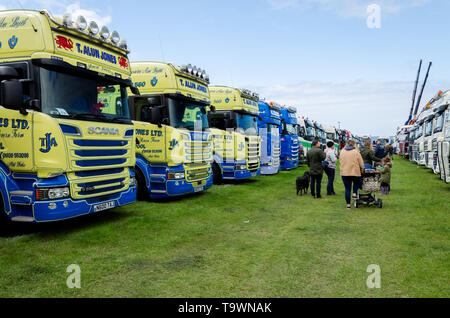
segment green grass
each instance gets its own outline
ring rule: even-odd
[[[213,187],[204,193],[168,202],[142,202],[89,217],[24,229],[18,234],[0,237],[0,297],[450,297],[449,194],[450,188],[429,171],[396,157],[392,171],[392,194],[384,198],[383,210],[375,207],[346,210],[341,179],[337,177],[336,190],[338,196],[315,201],[309,196],[295,196],[295,180],[306,168],[302,168],[272,176],[261,176],[251,181]],[[81,267],[82,289],[67,289],[66,284],[66,267],[74,263]],[[368,289],[366,284],[368,264],[378,264],[381,268],[381,289]]]

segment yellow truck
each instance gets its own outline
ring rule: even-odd
[[[213,140],[213,179],[215,184],[220,184],[225,180],[233,180],[250,178],[260,174],[260,141],[258,135],[258,125],[257,121],[259,114],[258,102],[259,98],[257,94],[245,89],[239,89],[231,87],[221,86],[210,86],[211,103],[212,107],[208,114],[209,121]]]
[[[203,191],[212,186],[212,173],[211,166],[212,156],[211,135],[208,129],[207,108],[210,104],[210,96],[208,87],[209,77],[206,72],[190,64],[178,67],[169,63],[151,62],[131,62],[133,85],[140,90],[140,96],[130,95],[129,104],[134,124],[136,136],[136,176],[138,187],[138,199],[159,199]]]
[[[34,222],[46,222],[60,220],[105,210],[136,201],[136,189],[133,168],[135,164],[135,136],[127,105],[127,88],[132,86],[126,42],[122,41],[117,32],[110,33],[106,27],[99,28],[95,22],[88,23],[81,15],[74,22],[68,14],[59,20],[46,11],[10,10],[0,12],[0,212],[3,221]],[[105,90],[115,95],[114,103],[107,105],[101,103],[101,95]]]

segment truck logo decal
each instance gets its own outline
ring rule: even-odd
[[[8,40],[8,43],[11,49],[14,49],[18,42],[18,38],[14,35]]]
[[[230,99],[228,98],[226,98],[225,101],[227,103],[229,103]]]
[[[91,134],[96,134],[115,135],[119,135],[120,133],[118,128],[99,127],[94,127],[90,126],[92,127],[88,127],[88,133]]]
[[[39,138],[41,142],[41,147],[39,150],[44,153],[48,153],[54,145],[55,148],[57,145],[56,139],[55,137],[51,137],[51,133],[46,133],[44,138]]]
[[[169,148],[167,149],[172,150],[178,145],[178,141],[175,139],[173,139],[169,141]]]
[[[156,86],[158,82],[158,78],[157,80],[156,75],[151,81],[151,85],[154,86]]]
[[[63,49],[72,51],[73,47],[73,41],[63,36],[57,35],[55,41],[55,42],[60,50],[62,47]]]
[[[118,57],[119,65],[124,68],[128,68],[128,63],[126,58],[118,56],[120,57]]]

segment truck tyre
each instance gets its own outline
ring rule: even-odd
[[[149,196],[146,184],[146,180],[143,174],[139,168],[136,168],[135,175],[136,179],[137,195],[137,200],[141,201],[148,200]]]
[[[0,196],[0,235],[2,235],[7,232],[7,231],[10,226],[11,221],[10,221],[5,212],[4,209],[3,199],[1,195]]]
[[[215,161],[212,165],[213,175],[213,184],[214,184],[218,185],[223,184],[223,179],[222,172],[219,166]]]

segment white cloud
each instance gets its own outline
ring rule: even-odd
[[[345,128],[359,135],[367,134],[376,135],[392,135],[398,126],[404,124],[408,117],[411,105],[413,82],[404,81],[400,82],[370,82],[356,81],[347,83],[307,82],[303,82],[293,85],[279,85],[264,87],[252,87],[255,91],[259,92],[261,96],[287,106],[296,106],[300,115],[308,117],[326,125],[333,125],[338,126],[338,120],[341,124],[341,128]],[[440,89],[450,88],[450,82],[429,82],[422,98],[421,107]]]
[[[86,18],[88,22],[93,20],[97,22],[99,26],[111,24],[112,20],[111,15],[105,12],[105,8],[101,10],[96,8],[81,8],[80,2],[76,1],[62,0],[16,0],[16,3],[12,2],[8,2],[7,6],[0,4],[0,9],[13,8],[20,8],[20,6],[24,8],[30,8],[39,10],[44,9],[48,10],[52,15],[57,16],[61,16],[66,13],[70,13],[75,20],[77,16],[82,15]]]
[[[367,17],[367,7],[371,4],[377,4],[381,6],[382,13],[393,14],[409,8],[413,8],[423,6],[430,2],[430,0],[265,0],[273,10],[278,10],[294,8],[308,9],[316,7],[322,10],[335,12],[339,15],[345,17]]]
[[[71,14],[74,19],[78,16],[81,15],[85,17],[88,22],[91,21],[95,21],[97,22],[99,26],[111,24],[112,19],[111,15],[102,15],[99,11],[101,10],[91,9],[83,9],[81,8],[79,3],[74,3],[69,5],[68,5],[65,12],[67,12]]]

